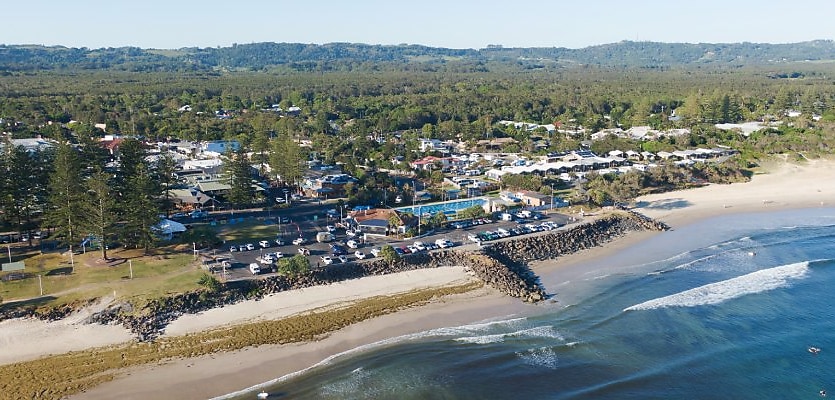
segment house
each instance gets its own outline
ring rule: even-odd
[[[306,179],[302,184],[302,188],[308,196],[319,198],[330,198],[343,197],[345,194],[345,184],[356,182],[356,179],[349,175],[345,174],[332,174],[323,176],[317,179]]]
[[[421,159],[411,162],[410,165],[411,168],[417,170],[427,170],[448,169],[451,164],[451,158],[447,157],[441,158],[432,156],[428,156]]]
[[[206,194],[212,197],[216,197],[226,195],[231,189],[231,185],[217,181],[204,181],[197,183],[196,188],[197,190]]]
[[[524,204],[531,207],[540,207],[552,204],[551,196],[546,195],[536,192],[524,190],[516,193],[516,197]]]
[[[11,139],[11,145],[16,148],[17,147],[23,147],[28,153],[32,153],[44,151],[55,147],[56,142],[48,139],[34,138],[24,138],[22,139]],[[0,146],[3,146],[3,143],[0,143]]]
[[[173,189],[168,191],[168,195],[169,197],[177,208],[184,211],[189,211],[197,209],[204,209],[216,206],[218,202],[210,196],[194,188],[191,189]]]
[[[365,208],[360,209],[362,210],[356,209],[350,212],[349,216],[353,221],[358,230],[365,234],[377,236],[386,236],[388,232],[390,213],[394,211],[389,209]]]
[[[419,139],[420,151],[423,152],[435,152],[433,151],[442,152],[446,152],[449,150],[446,146],[441,140],[435,139],[426,139],[423,138]]]

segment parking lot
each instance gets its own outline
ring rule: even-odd
[[[406,255],[412,252],[431,251],[440,247],[435,244],[438,239],[447,239],[453,246],[472,245],[545,231],[549,231],[573,222],[574,218],[564,214],[553,213],[551,214],[536,214],[536,217],[506,221],[482,218],[444,229],[416,238],[401,240],[392,237],[352,236],[343,228],[337,228],[335,224],[338,218],[304,218],[299,214],[300,219],[289,224],[285,223],[280,237],[265,237],[242,243],[229,244],[229,248],[218,249],[212,252],[219,262],[226,260],[226,280],[252,279],[253,275],[248,268],[249,263],[259,263],[261,270],[260,276],[274,274],[272,259],[267,258],[278,253],[283,257],[291,257],[298,254],[306,254],[312,268],[323,267],[326,263],[357,262],[356,251],[362,252],[366,259],[373,259],[372,249],[381,247],[387,244],[392,245],[399,254]],[[333,236],[333,241],[317,243],[316,235],[320,232],[330,232]],[[341,246],[336,253],[331,245]],[[304,239],[302,243],[292,243],[300,238]],[[236,251],[229,251],[234,244]],[[354,249],[346,244],[350,241]],[[339,255],[344,257],[341,262]]]

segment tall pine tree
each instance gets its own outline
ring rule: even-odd
[[[225,168],[229,184],[231,188],[226,199],[236,207],[240,208],[241,206],[253,203],[254,192],[252,185],[252,176],[251,172],[252,168],[245,149],[242,145],[238,150],[230,153]]]
[[[88,217],[85,222],[86,228],[92,233],[99,237],[101,241],[101,252],[103,260],[107,260],[107,245],[114,236],[115,226],[118,217],[116,211],[116,202],[113,196],[110,179],[111,175],[101,170],[98,166],[97,171],[86,181],[87,199],[86,203]]]
[[[85,224],[86,199],[84,185],[82,184],[81,161],[75,149],[67,143],[62,143],[58,145],[49,182],[49,190],[48,207],[45,211],[44,219],[47,225],[54,228],[54,237],[69,246],[71,252],[74,244],[79,243],[84,234],[81,229]]]
[[[143,248],[145,255],[156,243],[156,238],[152,227],[159,222],[157,203],[157,187],[148,169],[144,163],[138,163],[135,175],[129,180],[128,185],[131,189],[129,195],[121,205],[124,211],[124,225],[121,231],[123,240],[126,245],[138,248]]]

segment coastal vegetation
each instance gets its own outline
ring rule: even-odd
[[[478,281],[461,285],[419,290],[392,296],[378,296],[342,305],[319,309],[277,320],[255,322],[176,337],[163,338],[152,342],[132,343],[69,353],[39,359],[0,366],[0,374],[5,377],[0,382],[0,399],[39,398],[62,398],[77,393],[113,379],[125,369],[180,358],[194,357],[220,352],[232,351],[254,346],[286,344],[317,340],[332,332],[361,321],[427,303],[435,298],[468,292],[482,286]]]

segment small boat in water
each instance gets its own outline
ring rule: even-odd
[[[809,346],[808,351],[813,354],[818,354],[820,352],[820,348],[814,347],[810,347]]]
[[[269,393],[265,392],[266,391],[262,391],[258,393],[257,396],[258,399],[266,399],[269,397]]]

